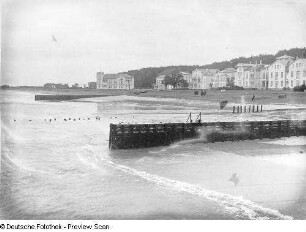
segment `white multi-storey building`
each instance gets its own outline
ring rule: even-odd
[[[102,72],[97,72],[97,89],[125,89],[129,90],[134,88],[134,77],[127,74],[105,74]]]
[[[225,87],[232,82],[234,82],[234,79],[236,70],[233,68],[228,68],[214,75],[213,82],[213,88],[216,88]]]
[[[306,85],[306,59],[297,58],[296,60],[289,65],[288,71],[288,79],[287,77],[288,82],[289,82],[287,87],[292,88],[296,87],[294,86]]]
[[[263,89],[267,87],[266,78],[268,77],[267,72],[268,72],[267,68],[269,67],[268,65],[258,64],[255,65],[245,70],[245,76],[246,78],[245,85],[242,87],[247,88],[252,88]]]
[[[255,66],[255,64],[242,63],[238,63],[236,66],[235,81],[235,85],[238,86],[246,88],[250,88],[251,83],[250,82],[250,76],[249,69]]]
[[[213,87],[215,75],[220,71],[217,69],[196,69],[196,70],[192,72],[190,84],[189,82],[189,89],[208,89]]]
[[[289,83],[288,74],[289,65],[293,62],[294,58],[290,56],[284,55],[285,56],[277,57],[276,59],[268,68],[269,77],[268,78],[269,85],[268,88],[271,89],[281,89],[289,87]]]

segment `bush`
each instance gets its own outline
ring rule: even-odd
[[[305,84],[304,84],[300,86],[296,86],[292,89],[295,91],[300,92],[304,92],[304,91],[306,88]]]
[[[7,89],[11,87],[8,85],[1,85],[0,89],[1,88],[2,89]]]
[[[236,85],[232,86],[220,87],[217,89],[222,90],[224,89],[225,90],[243,90],[244,88],[240,86],[234,86]]]

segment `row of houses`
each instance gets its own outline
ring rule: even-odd
[[[180,72],[187,84],[189,89],[205,89],[225,87],[234,85],[245,88],[270,89],[275,89],[292,88],[306,83],[306,58],[296,58],[285,55],[277,58],[271,65],[259,63],[254,64],[248,63],[238,63],[235,68],[228,68],[221,71],[217,69],[195,69],[192,73]],[[104,72],[97,72],[96,82],[89,82],[89,88],[106,89],[125,89],[129,90],[134,88],[134,77],[127,74],[104,74]],[[156,77],[156,82],[153,88],[163,90],[174,88],[170,85],[164,86],[164,80],[167,75],[163,74]]]
[[[263,64],[260,62],[255,64],[247,63],[239,63],[236,65],[236,69],[230,68],[221,71],[217,69],[197,69],[190,73],[181,72],[181,74],[188,84],[188,89],[205,89],[216,88],[235,85],[241,87],[246,88],[269,89],[275,89],[292,88],[306,83],[306,59],[296,58],[286,55],[279,57],[270,65]],[[164,86],[163,81],[166,75],[161,75],[156,78],[155,89],[172,89],[172,86]]]

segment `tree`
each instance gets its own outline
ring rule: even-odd
[[[8,85],[1,85],[0,89],[1,88],[2,89],[7,89],[11,87]]]
[[[174,73],[171,74],[167,75],[166,74],[164,81],[163,79],[163,83],[165,86],[166,88],[169,85],[173,86],[174,89],[179,86],[184,87],[188,87],[188,83],[183,79],[183,75]]]
[[[76,84],[73,84],[71,88],[74,89],[78,89],[79,88],[79,84],[78,83],[74,83]]]

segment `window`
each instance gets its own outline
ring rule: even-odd
[[[306,77],[306,71],[304,69],[303,73],[303,77]]]
[[[281,78],[283,78],[283,72],[281,72]]]
[[[276,72],[275,75],[275,79],[279,78],[278,77],[278,72]]]
[[[291,77],[293,77],[293,71],[291,71]]]
[[[273,73],[271,71],[270,77],[273,78]]]
[[[293,87],[293,81],[291,81],[291,87]]]
[[[300,71],[296,71],[296,78],[299,78],[300,76]]]
[[[271,88],[273,85],[273,81],[271,81],[270,84]]]
[[[283,81],[281,81],[281,87],[283,87]]]

